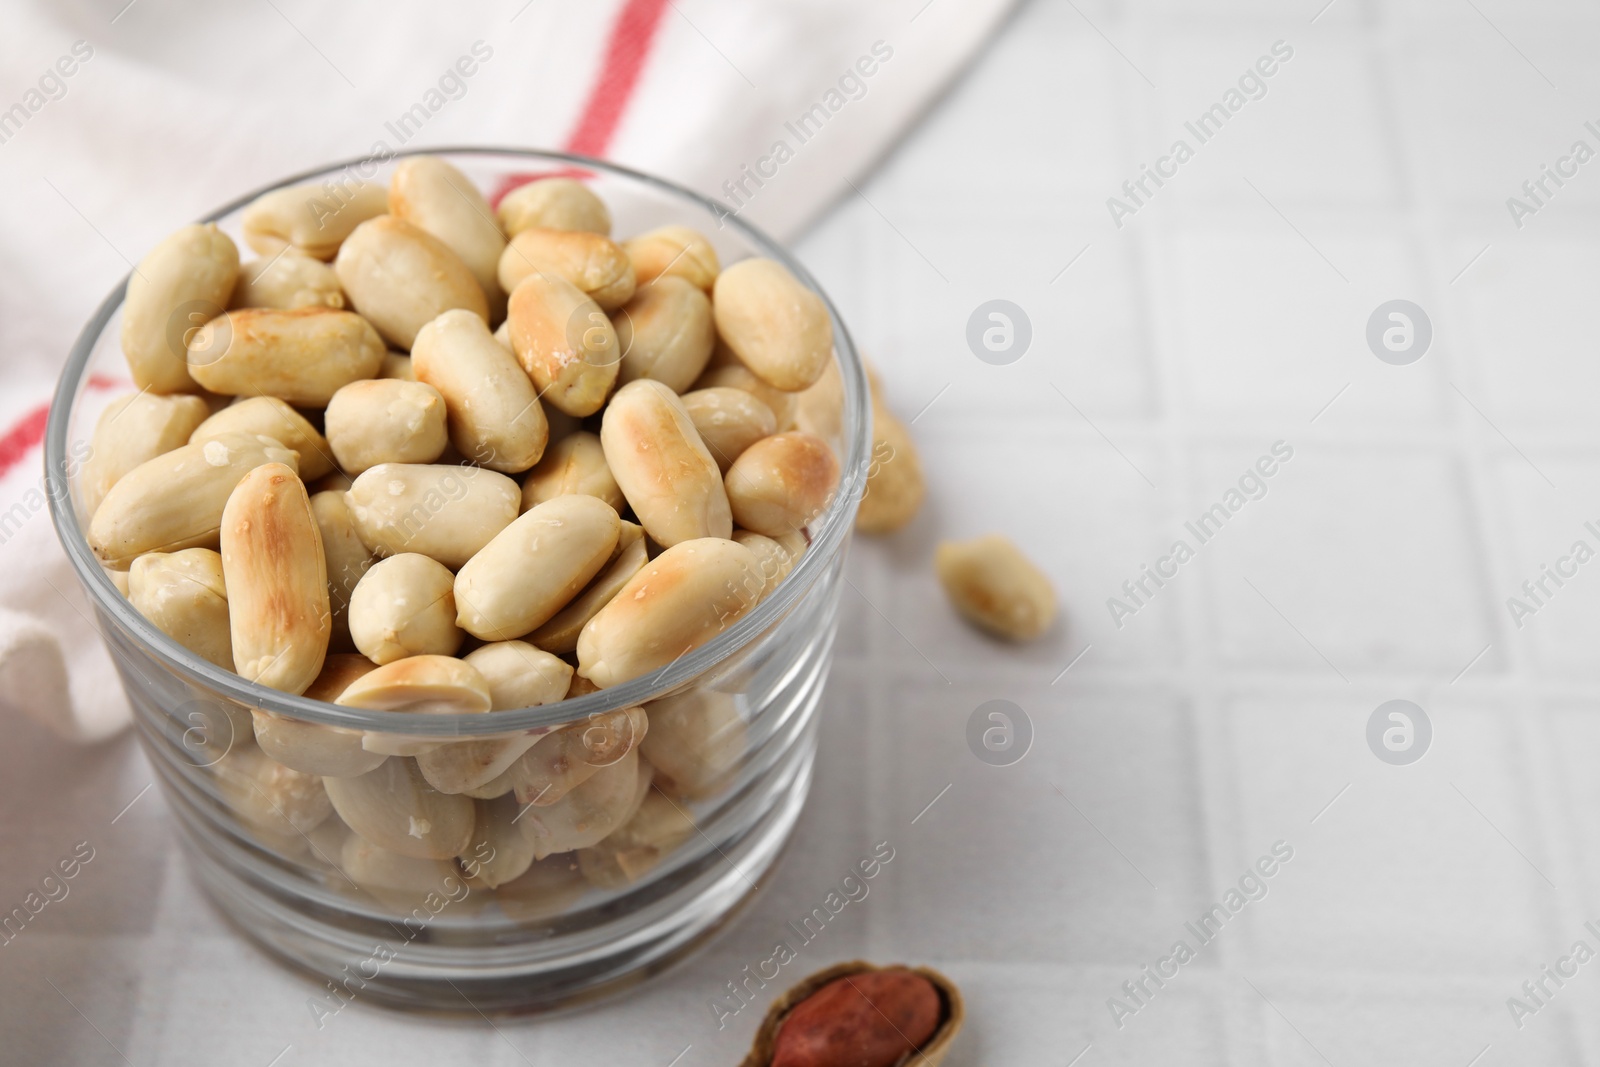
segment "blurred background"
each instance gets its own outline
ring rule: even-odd
[[[789,242],[831,295],[922,449],[931,500],[909,530],[853,546],[814,791],[794,841],[754,904],[700,955],[616,1002],[544,1020],[420,1019],[355,1004],[319,1030],[302,985],[224,927],[189,880],[166,813],[132,737],[79,748],[12,714],[0,748],[0,910],[10,910],[80,840],[96,851],[69,893],[0,950],[0,1063],[578,1063],[733,1064],[748,1046],[758,1009],[721,1019],[712,1004],[884,842],[894,859],[791,963],[779,985],[841,959],[929,963],[961,983],[971,1015],[950,1064],[1600,1064],[1600,840],[1596,827],[1600,608],[1600,391],[1592,291],[1600,276],[1600,14],[1575,0],[1209,0],[897,0],[880,4],[655,0],[320,6],[300,0],[257,0],[226,10],[174,0],[8,4],[0,48],[0,412],[1,512],[39,485],[38,414],[80,324],[150,246],[172,229],[283,175],[389,146],[505,144],[596,154],[686,183]],[[992,643],[958,621],[931,574],[935,543],[993,530],[1011,536],[1054,579],[1065,619],[1023,649]],[[8,583],[54,564],[43,512],[0,531]],[[969,722],[1000,700],[1020,743],[1004,757],[969,744]],[[1244,902],[1203,939],[1189,928],[1231,893]],[[1162,986],[1145,979],[1181,941],[1195,951]],[[831,118],[804,141],[787,125],[821,101]],[[1003,346],[980,341],[997,312],[1013,330]]]

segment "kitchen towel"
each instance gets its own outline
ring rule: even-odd
[[[856,181],[958,73],[1004,17],[1013,0],[907,0],[868,5],[848,0],[616,0],[578,5],[519,0],[478,9],[267,2],[236,10],[195,3],[69,1],[15,10],[0,50],[0,193],[12,207],[0,243],[0,266],[11,281],[0,293],[0,654],[0,700],[69,738],[94,743],[127,724],[128,706],[47,515],[38,454],[55,377],[78,329],[99,301],[164,234],[248,190],[316,165],[388,148],[477,144],[553,148],[610,159],[685,184],[782,240],[791,237]],[[122,389],[126,383],[95,382],[91,388]]]

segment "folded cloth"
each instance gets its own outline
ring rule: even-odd
[[[81,322],[138,257],[167,232],[247,190],[328,161],[403,146],[470,144],[551,147],[619,162],[685,184],[781,239],[792,237],[864,172],[980,48],[1014,0],[923,0],[868,4],[853,0],[627,0],[552,6],[517,0],[489,14],[444,4],[375,18],[362,6],[282,2],[226,11],[199,3],[125,6],[111,19],[98,1],[64,0],[13,11],[0,50],[5,69],[40,75],[16,100],[0,100],[0,195],[37,209],[13,213],[0,240],[0,263],[11,283],[0,289],[0,427],[0,652],[0,700],[74,740],[100,741],[128,723],[128,705],[45,510],[38,455],[53,378]]]

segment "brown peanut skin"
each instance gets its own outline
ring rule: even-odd
[[[902,1057],[925,1044],[940,1025],[941,1004],[938,992],[928,979],[904,969],[890,969],[845,976],[830,982],[796,1006],[780,1026],[774,1043],[771,1067],[893,1067]]]

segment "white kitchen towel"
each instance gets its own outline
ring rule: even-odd
[[[36,2],[9,13],[0,54],[0,195],[10,207],[0,242],[0,368],[0,574],[0,700],[76,740],[103,740],[127,722],[128,708],[44,508],[38,451],[53,382],[79,326],[108,291],[163,234],[245,191],[291,173],[385,147],[468,144],[562,148],[648,170],[698,190],[781,239],[790,237],[855,181],[957,73],[1002,19],[1013,0],[765,0],[625,0],[571,5],[522,0],[470,9],[451,5],[314,4],[311,0],[277,0],[232,10],[194,2]]]

